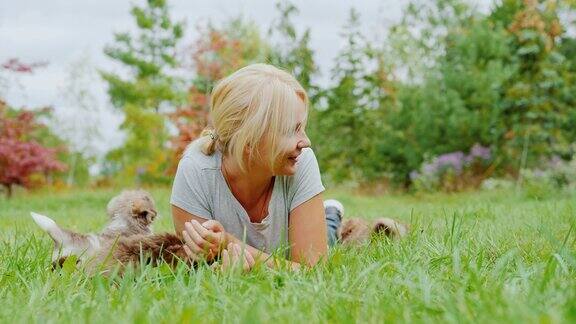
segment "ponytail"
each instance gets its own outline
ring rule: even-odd
[[[218,136],[213,128],[205,128],[202,132],[200,136],[202,141],[201,146],[201,152],[208,156],[213,154],[216,150],[218,141]]]

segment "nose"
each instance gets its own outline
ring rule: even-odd
[[[303,133],[303,134],[299,142],[298,143],[297,147],[300,149],[306,148],[311,146],[311,142],[306,133]]]

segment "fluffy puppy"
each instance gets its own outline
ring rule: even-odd
[[[105,242],[101,249],[98,250],[93,257],[87,260],[84,265],[85,270],[90,274],[94,274],[98,273],[106,275],[116,269],[121,276],[127,267],[137,268],[140,264],[149,264],[156,266],[163,262],[174,268],[180,260],[191,266],[196,266],[197,264],[190,261],[184,249],[184,242],[177,236],[170,233],[162,233],[164,234],[140,235],[141,234],[120,237],[116,240],[110,240]]]
[[[163,234],[153,235],[150,227],[157,215],[154,201],[148,192],[141,190],[132,190],[123,192],[111,200],[107,207],[107,212],[111,220],[100,233],[81,234],[60,228],[51,218],[31,212],[33,220],[55,241],[52,256],[53,267],[61,266],[66,259],[73,255],[77,257],[78,262],[82,264],[91,272],[98,270],[107,271],[118,265],[123,267],[129,264],[138,264],[141,257],[145,257],[145,262],[157,263],[164,260],[173,265],[177,259],[187,260],[181,239],[173,234]]]
[[[390,218],[379,218],[371,221],[358,218],[352,218],[344,220],[337,233],[340,243],[348,245],[358,245],[369,241],[373,237],[377,235],[384,235],[392,239],[399,239],[405,236],[408,232],[408,226]]]
[[[107,206],[107,211],[110,221],[100,234],[102,238],[114,238],[118,236],[127,236],[139,234],[142,235],[151,234],[152,232],[150,227],[157,215],[155,203],[151,195],[147,191],[141,190],[126,190],[119,195],[111,199]]]

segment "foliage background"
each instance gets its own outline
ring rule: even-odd
[[[130,13],[137,30],[115,34],[115,40],[103,49],[106,55],[124,69],[98,72],[107,85],[110,101],[124,118],[121,128],[126,136],[123,144],[107,154],[104,161],[95,161],[88,147],[69,144],[71,157],[61,156],[61,161],[74,167],[61,177],[64,184],[169,185],[182,151],[209,124],[208,99],[215,82],[238,68],[254,62],[264,62],[276,65],[293,73],[307,90],[311,99],[309,133],[326,183],[394,189],[415,189],[417,171],[444,155],[469,151],[476,145],[488,148],[493,159],[481,168],[477,166],[457,175],[462,179],[457,186],[444,179],[429,187],[435,190],[459,190],[477,186],[488,177],[520,179],[522,170],[540,168],[557,158],[569,164],[575,154],[576,130],[576,66],[575,9],[572,1],[496,0],[488,12],[480,12],[470,1],[462,0],[410,1],[405,7],[401,20],[384,32],[384,37],[377,39],[360,31],[362,18],[354,8],[340,31],[344,45],[333,63],[328,86],[317,83],[319,70],[310,41],[310,29],[295,26],[294,21],[300,10],[289,2],[278,2],[276,19],[268,26],[260,26],[242,16],[217,25],[209,20],[194,25],[172,19],[169,3],[164,0],[148,0],[134,4]],[[35,63],[21,64],[5,63],[3,73],[25,73],[36,67]],[[184,34],[193,27],[199,36],[191,43],[184,43]],[[89,178],[87,171],[95,163],[101,166],[101,172]]]

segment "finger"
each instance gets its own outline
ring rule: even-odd
[[[223,268],[221,268],[221,263],[215,262],[211,264],[210,267],[211,270],[216,271]]]
[[[185,243],[188,248],[194,253],[197,254],[201,254],[203,251],[193,240],[190,236],[187,231],[183,231],[182,235]]]
[[[206,239],[219,247],[219,249],[223,248],[223,244],[225,244],[226,239],[225,237],[226,233],[221,223],[215,220],[209,220],[201,224],[201,226],[207,229],[209,233]]]
[[[191,224],[194,229],[195,229],[198,234],[202,239],[210,244],[214,244],[218,243],[218,238],[216,237],[216,233],[212,231],[207,229],[203,226],[197,221],[192,219]]]
[[[188,247],[187,245],[183,245],[183,248],[186,254],[190,260],[194,261],[198,261],[198,256],[191,251]]]
[[[255,260],[251,253],[245,248],[244,251],[246,258],[247,261],[250,267],[250,269],[254,267],[255,263]]]
[[[231,258],[232,261],[235,256],[235,248],[233,243],[229,243],[227,246],[227,249],[229,254]]]
[[[203,227],[207,229],[217,233],[219,232],[223,232],[224,230],[224,229],[221,223],[217,221],[213,220],[209,220],[201,224]]]
[[[213,232],[205,227],[197,221],[196,220],[192,220],[190,223],[199,234],[202,238],[206,239],[206,238],[210,237]]]
[[[228,269],[230,266],[230,257],[228,252],[229,251],[225,249],[222,253],[222,269]]]
[[[220,223],[216,221],[211,220],[200,225],[194,226],[204,239],[212,244],[216,247],[218,251],[222,248],[225,243],[225,235],[226,235],[225,231]],[[204,226],[207,222],[208,227]]]
[[[239,245],[237,245],[238,254],[241,256],[241,260],[243,261],[243,267],[244,271],[246,271],[250,270],[252,266],[251,265],[248,259],[248,256],[249,254],[247,250]]]
[[[196,231],[196,229],[192,223],[188,222],[185,225],[186,232],[187,232],[193,241],[197,245],[202,249],[206,251],[210,250],[212,246],[212,244],[211,243],[203,239],[200,234]]]
[[[234,245],[235,252],[238,257],[239,266],[241,266],[244,271],[248,270],[248,264],[244,254],[243,256],[240,246],[237,244]]]
[[[237,258],[238,266],[242,268],[243,271],[248,271],[250,268],[250,266],[246,258],[245,251],[242,251],[242,247],[238,244],[235,244],[234,247]]]
[[[243,264],[241,262],[243,261],[242,258],[241,258],[236,245],[234,244],[232,244],[230,251],[231,252],[232,260],[232,264],[234,267],[238,267],[242,266],[243,268]]]

